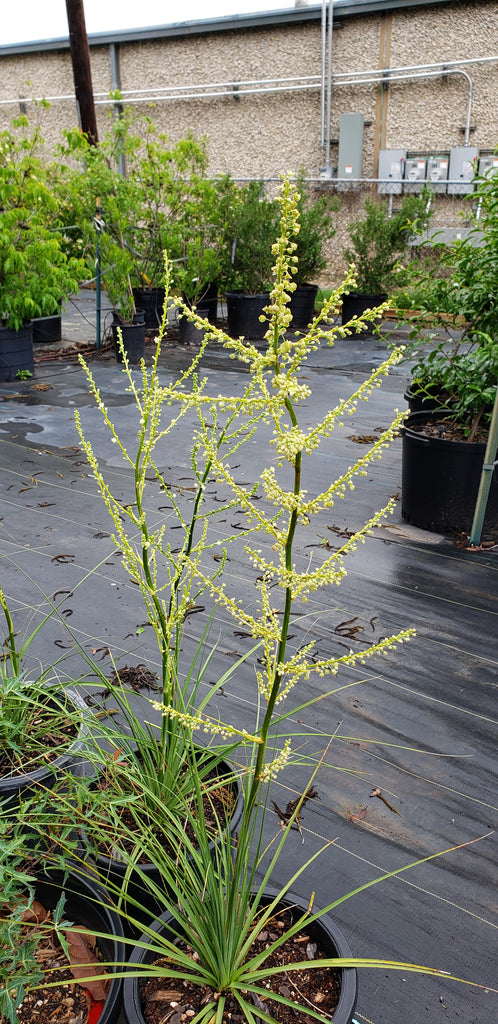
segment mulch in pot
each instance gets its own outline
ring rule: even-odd
[[[469,430],[464,428],[459,424],[449,419],[447,420],[438,419],[437,421],[433,421],[429,420],[423,423],[410,424],[410,429],[416,432],[432,437],[444,440],[463,442],[467,442]],[[472,442],[478,442],[486,444],[488,437],[488,429],[483,427],[478,427],[472,438]]]
[[[69,748],[78,735],[79,725],[69,717],[64,719],[62,710],[59,715],[54,708],[47,708],[42,705],[39,709],[34,709],[30,719],[31,724],[26,727],[27,738],[36,727],[37,732],[42,731],[38,736],[36,743],[19,753],[11,749],[0,749],[0,776],[12,776],[25,774],[54,761]],[[46,721],[46,728],[44,724],[44,717]]]
[[[304,1014],[299,1015],[299,1004],[307,1005],[326,1017],[332,1017],[339,1001],[340,991],[340,972],[328,967],[323,969],[318,968],[302,969],[272,976],[260,985],[291,1000],[296,1004],[295,1009],[265,998],[255,1003],[255,1011],[263,1009],[281,1024],[295,1024],[299,1020],[312,1020]],[[213,996],[212,990],[200,988],[188,982],[158,977],[154,977],[140,982],[139,988],[144,1019],[147,1024],[186,1024]],[[326,958],[331,955],[323,951],[305,930],[292,936],[270,955],[264,966],[270,967]],[[259,934],[251,949],[251,956],[255,956],[270,945],[286,927],[291,926],[292,918],[288,911],[280,911]],[[245,1020],[235,999],[230,996],[225,1005],[223,1020],[229,1024],[242,1024]],[[171,962],[159,958],[153,962],[156,967],[164,964],[166,970],[171,969]],[[182,947],[188,951],[192,948],[186,944]]]

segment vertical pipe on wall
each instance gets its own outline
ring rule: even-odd
[[[332,72],[332,48],[333,26],[333,6],[334,0],[329,0],[328,11],[327,40],[327,93],[326,116],[325,149],[325,162],[328,173],[330,171],[331,117]]]
[[[119,44],[111,43],[109,48],[110,60],[111,74],[112,92],[117,91],[121,92],[121,83],[119,53]],[[118,168],[119,172],[123,177],[126,176],[126,162],[124,153],[120,151],[118,159]],[[116,100],[113,105],[115,119],[121,118],[123,114],[123,105]]]
[[[327,0],[322,0],[321,23],[321,137],[320,144],[323,149],[325,143],[325,103],[326,81],[326,34],[327,12]]]

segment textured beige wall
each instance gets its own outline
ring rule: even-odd
[[[235,178],[272,177],[304,165],[310,177],[317,177],[325,158],[320,145],[320,92],[316,91],[251,96],[148,102],[132,105],[136,115],[147,114],[173,144],[189,129],[208,136],[211,174],[230,172]],[[321,27],[318,21],[122,44],[119,49],[122,90],[151,89],[302,75],[321,75]],[[386,66],[398,67],[498,55],[498,2],[494,0],[457,0],[453,3],[341,19],[336,17],[333,45],[333,67],[335,76]],[[337,140],[341,112],[364,113],[363,175],[377,176],[376,155],[379,148],[404,148],[415,154],[444,151],[463,144],[468,92],[466,79],[452,75],[442,82],[439,78],[391,84],[381,99],[377,85],[333,86],[330,138]],[[70,95],[74,90],[69,52],[62,50],[0,57],[0,101],[14,100],[0,105],[0,129],[20,110],[15,97]],[[467,67],[473,86],[471,145],[490,151],[498,144],[498,63]],[[347,222],[359,213],[365,192],[376,194],[376,187],[365,185],[342,196],[342,209],[336,216],[337,234],[330,248],[330,265],[326,280],[336,279],[342,265],[341,250],[347,239]],[[49,150],[59,138],[61,130],[76,124],[74,100],[54,101],[49,111],[29,106],[30,119],[41,126]],[[108,47],[90,47],[94,93],[106,96],[112,85]],[[435,224],[453,226],[458,224],[462,203],[458,196],[436,196]],[[105,132],[110,111],[101,105],[96,109],[100,134]],[[331,142],[331,165],[337,164],[337,143]]]

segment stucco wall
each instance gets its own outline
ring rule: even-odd
[[[146,101],[132,106],[138,117],[146,113],[173,143],[189,129],[209,137],[210,173],[230,172],[235,178],[272,177],[304,165],[310,177],[317,178],[325,157],[320,142],[320,91],[310,91],[230,97]],[[123,91],[174,87],[290,76],[321,75],[321,20],[296,23],[290,18],[285,24],[119,44],[121,84]],[[493,0],[474,0],[334,19],[333,68],[335,77],[388,66],[393,68],[498,55],[498,3]],[[436,78],[391,84],[382,93],[375,84],[333,85],[331,121],[331,165],[336,166],[340,114],[357,111],[364,115],[363,175],[376,177],[379,148],[403,148],[415,154],[444,152],[463,144],[469,85],[463,76],[452,75],[443,80]],[[19,111],[17,96],[70,96],[74,90],[69,50],[57,50],[7,56],[0,51],[0,101],[14,100],[0,105],[0,127]],[[492,151],[497,144],[498,62],[465,67],[473,88],[470,143],[482,150]],[[76,124],[74,99],[54,100],[49,110],[28,104],[29,119],[40,124],[49,151],[60,136],[61,130]],[[344,197],[341,212],[336,218],[338,230],[331,248],[329,278],[336,278],[341,266],[340,250],[347,239],[347,222],[360,211],[365,191],[376,193],[376,186],[363,185]],[[95,99],[105,99],[112,85],[109,47],[91,45],[91,63]],[[437,195],[435,224],[453,226],[459,223],[460,197]],[[110,108],[97,106],[98,132],[105,133]]]

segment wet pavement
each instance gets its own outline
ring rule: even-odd
[[[352,492],[298,535],[296,561],[314,565],[394,495],[397,509],[347,561],[348,574],[340,587],[310,598],[305,616],[293,625],[295,647],[314,639],[318,655],[343,654],[413,625],[417,636],[386,656],[302,686],[297,705],[319,695],[319,703],[291,718],[295,744],[311,764],[324,753],[324,734],[332,740],[315,782],[320,798],[307,803],[302,814],[302,835],[292,832],[280,861],[284,878],[326,843],[332,843],[293,886],[320,907],[383,873],[451,848],[451,852],[358,894],[334,912],[356,955],[428,964],[485,987],[471,988],[448,980],[385,970],[362,970],[356,1019],[361,1024],[434,1024],[446,1021],[479,1024],[497,1019],[497,997],[484,986],[496,983],[496,736],[496,694],[498,655],[498,550],[466,551],[459,538],[435,535],[408,525],[400,518],[401,441],[398,437]],[[62,681],[98,670],[109,677],[113,663],[158,665],[158,655],[137,590],[126,574],[111,538],[111,525],[82,452],[74,421],[76,408],[114,489],[132,498],[130,474],[104,429],[76,358],[77,349],[92,352],[95,340],[95,296],[90,291],[71,303],[63,318],[63,344],[37,346],[34,380],[0,384],[0,543],[2,583],[21,636],[36,628],[47,609],[46,595],[57,605],[60,614],[47,622],[31,645],[26,664],[51,665]],[[315,494],[366,450],[367,440],[389,425],[395,409],[402,407],[408,369],[402,363],[345,424],[308,460],[305,486]],[[386,355],[386,341],[367,336],[338,341],[333,349],[323,346],[309,359],[304,375],[313,392],[313,419],[350,393]],[[134,409],[112,350],[104,343],[100,357],[91,357],[91,368],[120,435],[130,440],[137,431]],[[257,714],[253,667],[246,663],[212,704],[211,712],[249,727]],[[184,422],[159,453],[160,469],[188,503],[192,473],[190,463],[191,424]],[[209,349],[199,370],[209,392],[241,392],[246,378],[223,351]],[[211,634],[217,645],[208,673],[212,682],[249,644],[218,608]],[[239,541],[229,547],[231,583],[246,602],[252,601],[252,566]],[[282,775],[274,786],[274,801],[283,809],[308,783],[310,768],[304,765]],[[176,379],[193,353],[178,346],[174,329],[161,357],[161,379]],[[253,483],[263,466],[261,446],[251,443],[241,453],[238,482]],[[204,604],[187,622],[185,648],[200,638],[210,609]],[[149,513],[159,521],[168,517],[158,485],[152,482],[147,497]],[[279,832],[279,816],[269,814],[268,837]],[[394,324],[384,323],[383,332],[404,335]],[[232,533],[242,525],[234,512]]]

